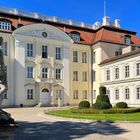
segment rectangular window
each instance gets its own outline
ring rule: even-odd
[[[73,97],[73,99],[78,99],[78,90],[74,90]]]
[[[48,68],[42,68],[42,78],[44,78],[44,79],[48,78]]]
[[[115,90],[115,99],[118,100],[119,100],[119,90],[117,90],[119,89]]]
[[[93,90],[93,99],[96,99],[96,90]]]
[[[96,63],[96,52],[93,52],[93,63]]]
[[[78,81],[78,71],[74,71],[73,74],[73,81]]]
[[[140,87],[137,88],[136,99],[140,99]]]
[[[129,88],[125,89],[125,99],[130,99],[129,90]]]
[[[87,53],[86,52],[82,52],[82,63],[87,63]]]
[[[61,69],[56,69],[56,80],[60,80],[61,78]]]
[[[3,42],[2,49],[3,55],[6,56],[7,56],[7,42]]]
[[[78,62],[78,52],[77,51],[73,51],[73,62]]]
[[[83,81],[87,81],[87,72],[83,72],[82,75],[82,77]]]
[[[110,90],[106,90],[106,94],[110,100]]]
[[[106,73],[106,79],[107,81],[110,80],[110,70],[107,70]]]
[[[0,29],[3,30],[9,30],[10,32],[11,28],[11,23],[10,22],[0,21]]]
[[[87,99],[87,90],[83,90],[83,99]]]
[[[93,81],[96,81],[96,71],[93,71]]]
[[[119,79],[119,68],[115,68],[115,79]]]
[[[33,78],[33,67],[29,66],[31,67],[27,67],[27,78]]]
[[[8,99],[7,94],[7,92],[4,92],[2,98],[3,99]]]
[[[62,90],[56,90],[56,99],[57,101],[59,97],[61,101],[62,99]]]
[[[61,60],[61,48],[57,47],[56,48],[56,60]]]
[[[29,43],[27,45],[27,57],[33,57],[33,44]]]
[[[129,77],[129,66],[125,66],[125,76],[126,78]]]
[[[137,63],[136,66],[136,74],[139,75],[140,75],[140,63]]]
[[[48,58],[48,47],[44,45],[42,45],[42,58]]]
[[[33,98],[33,89],[27,89],[27,98],[28,100],[32,100]]]

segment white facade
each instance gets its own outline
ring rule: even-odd
[[[111,103],[114,104],[121,101],[127,102],[129,106],[140,106],[140,84],[140,67],[139,69],[140,63],[140,58],[139,53],[128,57],[126,57],[122,58],[115,61],[109,62],[101,65],[101,84],[99,85],[102,85],[106,87],[110,98]],[[110,73],[107,78],[107,70]]]
[[[69,86],[69,77],[68,72],[69,74],[70,56],[70,46],[73,42],[71,38],[65,33],[52,26],[44,24],[31,24],[33,25],[28,25],[20,28],[16,30],[11,34],[4,33],[0,33],[1,37],[3,37],[3,41],[7,43],[7,54],[8,55],[4,56],[5,61],[5,65],[7,66],[7,72],[8,86],[7,97],[3,101],[3,106],[31,106],[36,105],[39,103],[43,104],[44,102],[43,98],[47,98],[46,104],[58,104],[58,97],[60,100],[60,104],[63,105],[68,103],[69,91],[70,87]],[[42,53],[42,46],[46,46],[46,52]],[[46,73],[43,73],[43,67],[46,71]],[[56,55],[56,47],[58,51]],[[42,55],[44,55],[45,58],[42,58]],[[43,33],[46,34],[43,37]],[[31,43],[33,45],[27,45]]]

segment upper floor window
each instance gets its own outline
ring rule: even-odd
[[[61,48],[57,47],[56,48],[56,60],[61,60]]]
[[[73,74],[73,81],[78,81],[78,71],[74,71]]]
[[[78,62],[78,52],[77,51],[73,51],[73,62]]]
[[[126,78],[129,77],[129,66],[125,66],[125,76]]]
[[[48,47],[44,45],[42,45],[42,58],[48,58]]]
[[[137,63],[136,66],[136,74],[139,75],[140,75],[140,63]]]
[[[3,42],[2,49],[3,55],[7,56],[7,42]]]
[[[75,42],[80,42],[80,33],[78,32],[72,32],[71,31],[70,36],[73,40]]]
[[[86,52],[82,52],[82,63],[86,63],[87,61],[87,53]]]
[[[94,50],[93,55],[93,63],[96,63],[96,52]]]
[[[82,75],[82,77],[83,81],[87,81],[87,72],[83,72]]]
[[[42,68],[42,78],[46,78],[44,79],[48,78],[48,68]]]
[[[93,71],[93,81],[96,81],[96,71]]]
[[[0,20],[0,30],[6,30],[11,31],[11,22],[7,20]]]
[[[56,69],[56,80],[60,80],[61,78],[61,69]]]
[[[129,35],[125,35],[124,38],[125,44],[130,45],[131,43],[131,36]]]
[[[106,79],[107,81],[110,80],[110,70],[107,70],[106,73]]]
[[[119,79],[119,68],[115,68],[115,79]]]
[[[27,45],[27,57],[33,57],[33,44],[29,43]]]
[[[27,78],[33,78],[33,68],[34,67],[31,66],[27,67]]]

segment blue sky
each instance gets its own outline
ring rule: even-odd
[[[21,9],[23,10],[42,13],[51,16],[57,16],[63,18],[70,19],[78,21],[83,21],[89,23],[93,23],[97,21],[102,21],[104,8],[104,0],[0,0],[0,6],[4,6]],[[137,31],[139,36],[140,34],[140,14],[139,10],[140,6],[140,1],[138,0],[106,0],[107,2],[107,14],[111,19],[113,22],[116,18],[121,20],[121,27],[135,31]]]

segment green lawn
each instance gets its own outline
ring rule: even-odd
[[[73,113],[69,110],[58,110],[54,111],[51,111],[45,114],[51,115],[63,117],[70,118],[77,118],[82,119],[97,120],[104,120],[119,121],[140,121],[140,111],[139,113],[135,113],[121,114],[87,114]]]

